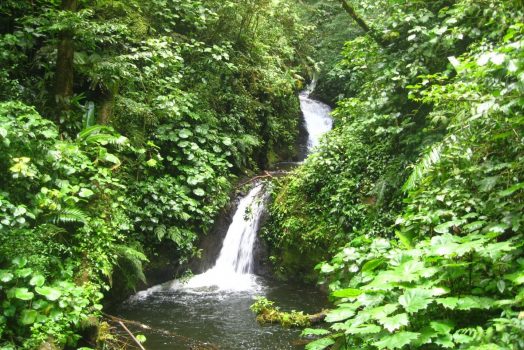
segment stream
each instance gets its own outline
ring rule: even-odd
[[[260,326],[249,308],[256,296],[263,296],[275,302],[283,311],[301,310],[307,313],[319,312],[325,305],[325,296],[310,286],[306,287],[288,284],[254,275],[253,253],[261,218],[265,209],[267,197],[262,184],[256,184],[240,202],[224,239],[220,253],[213,267],[205,272],[185,280],[174,280],[138,293],[119,306],[115,311],[119,317],[143,323],[152,327],[151,329],[132,329],[147,336],[145,347],[149,350],[215,349],[278,350],[301,348],[300,341],[300,330],[292,329],[285,329],[278,325],[272,326]],[[332,128],[332,120],[328,113],[332,110],[326,105],[309,97],[314,87],[313,85],[300,94],[300,104],[308,134],[307,149],[310,154],[318,144],[320,137]]]

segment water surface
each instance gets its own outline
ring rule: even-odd
[[[278,325],[261,326],[255,321],[255,316],[249,309],[255,295],[263,295],[272,300],[276,300],[283,310],[289,311],[296,309],[311,313],[319,312],[325,305],[326,296],[311,288],[285,284],[257,277],[256,281],[258,288],[254,290],[237,292],[180,289],[172,287],[172,283],[168,283],[155,290],[140,294],[121,305],[116,311],[117,315],[123,318],[139,321],[152,327],[155,331],[132,328],[136,332],[144,334],[148,339],[145,345],[148,350],[216,349],[279,350],[303,348],[299,329],[285,329]],[[163,335],[161,331],[166,331]]]

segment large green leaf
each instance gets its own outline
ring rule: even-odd
[[[380,306],[367,310],[366,309],[366,313],[370,315],[372,318],[376,320],[384,318],[393,313],[398,309],[399,305],[400,304],[385,304],[387,305]]]
[[[446,222],[435,227],[434,230],[435,232],[443,234],[448,233],[450,228],[461,225],[464,222],[461,220],[451,220],[453,221]]]
[[[15,270],[15,275],[18,277],[24,278],[27,277],[33,273],[33,270],[30,268],[23,268]]]
[[[448,334],[453,330],[454,326],[454,324],[448,321],[434,321],[430,322],[430,327],[437,332],[441,334]]]
[[[440,345],[441,347],[451,349],[449,348],[454,348],[453,338],[451,334],[440,334],[434,341],[434,343]]]
[[[302,336],[317,335],[317,336],[322,335],[326,335],[331,333],[329,330],[323,329],[322,328],[316,329],[311,328],[307,328],[303,330],[301,334]]]
[[[14,294],[15,298],[22,300],[28,301],[34,298],[34,293],[27,290],[29,289],[26,288],[15,288],[14,290]]]
[[[359,289],[347,288],[348,289],[343,289],[334,291],[332,294],[333,297],[342,298],[352,298],[360,296],[363,292],[360,290]]]
[[[118,157],[113,154],[109,153],[106,153],[102,159],[108,162],[112,163],[116,165],[119,165],[121,163]]]
[[[45,297],[49,300],[54,301],[61,297],[62,294],[60,290],[50,287],[44,286],[42,287],[36,287],[35,290],[37,293]]]
[[[325,320],[330,323],[334,322],[338,322],[347,319],[351,317],[355,314],[355,312],[353,308],[340,308],[331,311],[327,313]]]
[[[179,137],[183,139],[186,139],[193,135],[193,133],[188,129],[183,129],[179,131]]]
[[[399,349],[409,344],[415,340],[419,337],[419,333],[409,332],[399,332],[395,334],[382,337],[382,339],[372,344],[381,349]]]
[[[433,300],[432,296],[432,292],[428,290],[417,288],[413,288],[415,289],[410,289],[405,291],[403,295],[399,297],[399,304],[401,304],[408,313],[414,313],[422,309],[425,309]]]
[[[308,350],[322,350],[336,343],[335,342],[334,340],[330,338],[322,338],[317,340],[316,340],[306,345],[305,349]]]
[[[523,183],[519,183],[512,186],[507,189],[500,192],[499,193],[500,196],[504,197],[509,196],[515,192],[521,189],[524,189],[524,181]]]
[[[14,277],[14,276],[11,272],[4,270],[0,270],[0,281],[4,283],[10,282]]]
[[[435,299],[435,302],[445,307],[445,308],[453,310],[456,309],[456,308],[458,304],[458,298],[456,297],[445,297],[447,298],[443,298]]]
[[[366,272],[375,270],[378,267],[383,264],[385,260],[382,258],[376,258],[378,259],[373,259],[369,261],[366,262],[362,267],[362,272]]]
[[[380,319],[378,321],[381,325],[390,332],[392,332],[399,329],[404,326],[407,326],[409,323],[409,319],[407,314],[406,313],[402,313],[397,315]]]
[[[360,324],[355,326],[351,325],[350,327],[346,329],[346,333],[349,334],[357,335],[374,334],[378,333],[382,331],[382,327],[372,324]]]
[[[414,260],[410,260],[403,263],[396,268],[395,267],[394,273],[395,279],[398,281],[413,282],[419,279],[422,275],[424,273],[429,271],[422,262]]]
[[[21,324],[25,325],[29,325],[34,323],[36,320],[38,316],[38,312],[35,310],[28,309],[24,309],[21,314],[21,316],[19,320]]]
[[[88,198],[90,197],[95,193],[91,190],[86,188],[82,188],[78,193],[79,197],[84,198]]]
[[[504,278],[508,279],[509,280],[515,284],[518,285],[524,284],[524,271],[520,271],[512,274],[505,275]],[[0,276],[1,276],[1,272],[0,271]]]
[[[193,193],[198,196],[200,197],[205,196],[205,192],[204,190],[200,188],[197,188],[193,190]]]
[[[31,286],[36,286],[40,287],[44,284],[45,280],[45,278],[41,275],[36,275],[32,277],[29,283],[30,283]]]
[[[27,263],[27,259],[23,257],[17,257],[12,260],[13,264],[20,268],[24,267]]]

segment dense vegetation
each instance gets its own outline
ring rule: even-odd
[[[305,335],[322,336],[307,349],[524,349],[524,215],[524,3],[520,0],[301,0],[148,0],[3,0],[0,7],[0,349],[110,348],[99,324],[104,297],[113,289],[132,288],[145,278],[143,266],[164,259],[181,264],[199,254],[198,241],[210,229],[218,212],[228,203],[237,180],[295,156],[300,117],[297,93],[309,78],[318,78],[315,96],[334,105],[335,126],[312,156],[289,176],[273,180],[270,218],[262,233],[269,247],[278,276],[323,283],[335,305],[326,318],[330,328],[304,330]],[[310,323],[300,311],[291,318],[263,298],[252,308],[268,317],[264,321],[303,326]]]
[[[51,347],[76,347],[100,314],[103,293],[123,281],[130,287],[143,278],[142,264],[159,258],[158,251],[169,252],[168,260],[183,262],[198,253],[197,239],[209,229],[217,212],[229,201],[229,193],[235,180],[281,159],[293,158],[300,114],[296,92],[303,82],[299,74],[307,61],[303,41],[309,29],[299,23],[292,4],[262,0],[238,1],[39,0],[33,1],[6,0],[0,3],[0,265],[0,347],[4,349]],[[88,346],[105,346],[93,339]]]
[[[341,60],[327,72],[322,93],[327,101],[342,95],[333,114],[336,126],[319,148],[293,175],[279,182],[274,190],[271,221],[263,233],[271,245],[276,267],[281,275],[304,278],[321,259],[315,270],[329,290],[336,307],[326,318],[331,325],[329,330],[306,330],[305,334],[324,334],[322,338],[308,345],[307,349],[416,349],[524,349],[523,285],[524,121],[523,116],[524,30],[522,2],[489,0],[425,1],[383,1],[347,1],[346,6],[364,22],[365,27],[351,16],[346,19],[362,32],[345,43]]]

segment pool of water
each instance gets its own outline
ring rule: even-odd
[[[285,329],[276,325],[261,326],[255,321],[255,316],[249,309],[256,296],[264,296],[276,302],[284,311],[301,310],[307,313],[316,313],[326,306],[325,302],[326,298],[322,293],[310,287],[292,285],[256,277],[256,287],[245,291],[226,291],[207,288],[199,289],[187,289],[176,287],[177,283],[168,283],[137,294],[113,311],[116,315],[126,319],[140,322],[150,326],[151,330],[145,330],[129,325],[133,332],[144,334],[148,338],[145,347],[149,350],[206,349],[222,349],[271,350],[302,349],[304,343],[300,336],[300,329]]]

